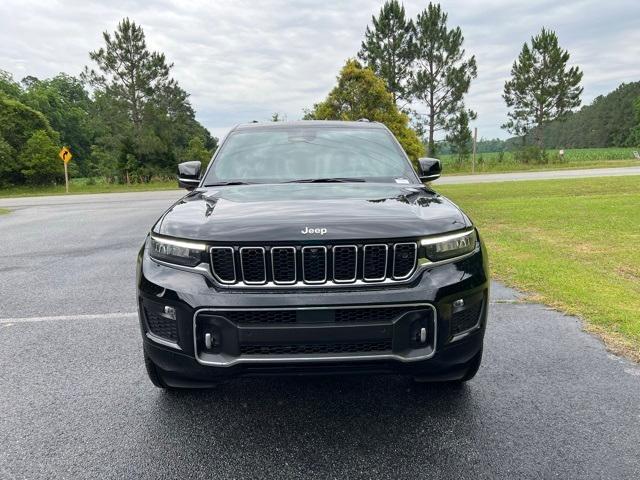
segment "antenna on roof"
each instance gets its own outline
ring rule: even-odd
[[[361,118],[356,121],[360,122],[370,122],[370,120],[366,118]]]

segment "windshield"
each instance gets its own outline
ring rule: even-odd
[[[417,183],[417,178],[410,164],[389,132],[379,128],[336,128],[312,126],[268,129],[248,129],[234,132],[226,139],[207,174],[204,185],[229,182],[268,183],[299,181],[356,181]]]

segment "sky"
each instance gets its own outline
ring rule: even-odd
[[[268,120],[275,111],[289,120],[301,119],[304,109],[323,99],[335,84],[337,74],[347,58],[356,56],[371,16],[378,13],[383,1],[357,0],[344,1],[228,0],[69,1],[41,0],[0,0],[0,69],[8,70],[17,81],[28,75],[44,78],[63,72],[78,76],[85,65],[91,65],[88,52],[103,46],[102,31],[113,31],[124,16],[143,26],[150,49],[162,51],[174,65],[172,75],[190,95],[198,120],[216,136],[221,137],[235,124],[255,120]],[[476,57],[479,72],[466,98],[467,106],[479,113],[475,124],[480,138],[509,137],[499,126],[506,121],[506,109],[501,94],[512,64],[524,44],[544,26],[557,32],[561,46],[571,53],[570,63],[583,69],[583,105],[616,88],[620,83],[640,80],[640,1],[582,1],[576,0],[530,1],[491,0],[475,1],[441,1],[449,17],[449,26],[460,26],[463,32],[466,51]],[[427,6],[427,1],[406,0],[404,4],[408,15],[413,17]]]

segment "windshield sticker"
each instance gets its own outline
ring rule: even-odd
[[[407,179],[403,178],[396,178],[395,181],[396,183],[401,184],[408,184],[410,183]]]

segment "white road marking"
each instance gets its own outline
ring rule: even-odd
[[[0,318],[0,324],[28,323],[33,322],[65,321],[80,320],[103,320],[118,319],[137,318],[137,312],[123,312],[121,313],[89,314],[68,315],[56,316],[25,317],[19,318]]]

